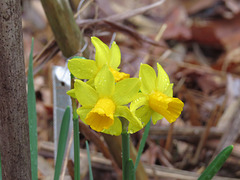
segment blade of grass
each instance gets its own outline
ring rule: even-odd
[[[135,174],[134,164],[132,159],[129,159],[127,165],[128,172],[128,176],[129,180],[135,180],[136,179]]]
[[[148,136],[151,124],[151,119],[150,119],[145,128],[142,138],[140,142],[140,145],[136,159],[136,160],[134,168],[135,171],[135,173],[138,166],[140,159],[142,153],[146,142],[146,140]]]
[[[33,53],[34,39],[32,38],[31,50],[29,58],[29,62],[28,81],[28,92],[27,97],[28,109],[29,129],[30,146],[31,158],[31,170],[32,178],[33,180],[37,180],[38,178],[38,169],[37,158],[38,154],[37,143],[37,125],[36,106],[36,99],[34,87],[33,66]]]
[[[92,172],[91,161],[90,153],[88,141],[86,141],[86,146],[88,159],[89,169],[89,179],[92,180],[93,180],[93,176]]]
[[[205,170],[202,174],[198,179],[199,180],[203,180],[212,179],[212,178],[219,170],[223,165],[224,163],[230,155],[233,149],[233,145],[229,145],[231,146],[228,146],[220,152],[207,168]]]
[[[68,135],[70,120],[70,107],[68,106],[65,111],[63,116],[60,130],[58,144],[57,154],[56,163],[55,167],[54,180],[58,180],[59,179],[62,167],[63,160],[66,147],[66,144]]]

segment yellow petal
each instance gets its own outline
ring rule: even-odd
[[[77,113],[80,117],[81,121],[83,121],[86,125],[85,119],[87,115],[92,109],[94,107],[88,108],[83,106],[77,109]]]
[[[121,62],[121,55],[120,50],[118,46],[115,41],[114,41],[111,46],[110,53],[110,60],[109,64],[111,68],[112,66],[112,68],[117,69]]]
[[[128,120],[129,121],[128,132],[128,133],[132,133],[131,134],[136,132],[143,128],[141,121],[131,112],[130,111],[128,108],[129,107],[123,106],[117,106],[116,113],[115,111],[115,116],[123,117],[124,118]]]
[[[110,67],[110,71],[111,71],[114,77],[116,83],[117,82],[118,82],[122,80],[126,79],[130,77],[130,74],[127,74],[123,72],[120,72]]]
[[[158,72],[158,76],[156,80],[156,90],[159,91],[163,93],[168,87],[170,83],[170,82],[169,78],[167,74],[160,64],[157,63]]]
[[[163,120],[163,116],[156,112],[153,112],[152,117],[152,121],[154,125],[158,122],[157,121],[161,120],[162,118]]]
[[[165,117],[170,123],[174,122],[179,116],[180,115],[184,105],[182,101],[177,98],[175,98],[169,97],[162,93],[157,91],[157,92],[152,93],[149,97],[149,105],[151,108],[151,109]]]
[[[117,106],[118,105],[123,105],[127,104],[133,100],[137,94],[139,90],[140,86],[140,84],[139,79],[135,78],[130,78],[121,81],[117,83],[116,84],[115,92],[114,92],[113,97],[112,97]]]
[[[100,97],[104,97],[106,96],[110,97],[113,93],[115,89],[115,82],[114,78],[107,65],[104,65],[98,73],[96,77],[94,82],[96,90],[99,94]]]
[[[93,109],[88,113],[86,118],[85,121],[93,130],[100,132],[105,129],[107,129],[113,125],[114,123],[114,118],[115,108],[116,108],[114,103],[111,99],[107,98],[100,98],[97,102]]]
[[[75,93],[75,89],[70,89],[72,90],[67,91],[67,94],[73,98],[76,98]]]
[[[155,88],[156,74],[153,68],[150,66],[146,64],[141,64],[139,74],[139,78],[141,82],[141,91],[145,94],[150,94]]]
[[[131,103],[130,106],[130,110],[133,112],[137,109],[144,105],[148,105],[148,101],[147,96],[141,93],[138,93],[137,95]]]
[[[68,61],[68,66],[69,70],[76,78],[81,79],[89,79],[93,78],[96,74],[98,70],[96,64],[97,63],[93,60],[91,60],[76,58],[74,58]]]
[[[97,102],[98,98],[98,95],[96,91],[89,85],[80,80],[75,80],[74,87],[75,91],[75,95],[80,104],[84,106],[95,106],[93,105]]]
[[[145,125],[146,127],[146,125],[149,121],[151,117],[152,113],[153,115],[153,110],[147,105],[145,105],[139,108],[135,111],[135,114],[140,121],[142,122],[144,128]]]
[[[95,37],[91,37],[91,40],[96,50],[95,57],[95,58],[98,68],[100,68],[105,64],[109,64],[110,58],[110,50],[108,46],[102,42],[99,38]]]
[[[173,97],[173,83],[169,84],[169,85],[163,93],[168,96],[171,97]]]
[[[103,133],[112,135],[119,136],[122,132],[122,124],[120,120],[118,119],[120,118],[115,117],[114,120],[114,124],[107,129],[105,129],[102,131]]]

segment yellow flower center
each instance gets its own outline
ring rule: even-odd
[[[115,82],[117,82],[121,80],[126,79],[130,77],[130,74],[127,74],[123,72],[119,72],[112,68],[109,68],[113,75],[114,76]]]
[[[180,115],[182,110],[183,110],[184,103],[180,100],[177,98],[168,97],[168,96],[158,91],[156,91],[149,95],[149,106],[156,112],[162,115],[171,123],[175,121],[179,116]]]
[[[111,99],[107,98],[100,98],[97,102],[94,108],[88,113],[86,118],[85,121],[92,129],[99,132],[103,130],[104,129],[108,129],[114,122],[114,118],[113,114],[115,113],[115,108],[116,108],[114,103]]]

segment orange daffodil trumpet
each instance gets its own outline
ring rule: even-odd
[[[100,132],[102,132],[113,135],[120,135],[122,131],[122,125],[119,117],[122,117],[128,120],[129,123],[128,128],[128,132],[133,133],[140,130],[142,128],[142,124],[138,118],[132,114],[127,106],[123,106],[131,102],[138,92],[140,87],[140,81],[136,78],[131,78],[125,79],[117,83],[115,83],[114,77],[107,65],[104,65],[97,75],[94,80],[94,85],[95,89],[88,84],[80,80],[76,80],[74,84],[75,95],[82,107],[78,108],[77,112],[80,116],[80,118],[94,130]]]
[[[141,64],[140,69],[139,76],[140,82],[141,80],[141,85],[140,90],[142,91],[138,95],[133,101],[130,106],[131,111],[136,114],[136,115],[143,123],[145,126],[151,117],[154,125],[156,122],[164,117],[168,120],[169,124],[173,122],[178,118],[181,113],[183,109],[184,103],[177,98],[173,98],[173,89],[172,91],[173,84],[170,84],[169,78],[162,66],[157,63],[158,77],[157,77],[155,72],[153,68],[146,64]]]
[[[90,81],[89,85],[90,84],[91,84],[95,77],[102,67],[106,64],[114,76],[115,82],[125,79],[130,77],[130,75],[122,72],[119,72],[118,66],[120,65],[121,61],[121,55],[120,50],[116,42],[113,42],[110,49],[109,48],[109,47],[96,37],[92,37],[91,39],[92,43],[96,49],[95,60],[84,59],[75,57],[69,60],[68,63],[68,67],[70,71],[76,78],[81,79],[86,79]]]

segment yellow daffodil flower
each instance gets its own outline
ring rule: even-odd
[[[142,124],[140,120],[130,112],[129,108],[125,105],[131,102],[138,92],[140,87],[140,83],[139,79],[135,78],[131,78],[125,79],[119,82],[115,83],[114,77],[107,65],[104,65],[97,75],[94,80],[94,85],[95,89],[88,84],[80,80],[76,79],[74,85],[74,93],[77,99],[82,106],[83,107],[78,108],[77,112],[82,120],[92,128],[93,130],[113,135],[120,135],[122,131],[122,125],[119,117],[123,117],[129,121],[128,132],[133,133],[141,129],[142,128]]]
[[[94,60],[85,59],[74,57],[68,61],[68,67],[70,71],[76,78],[81,79],[93,80],[102,67],[106,64],[111,72],[113,73],[115,81],[116,82],[130,77],[130,75],[122,72],[119,72],[118,66],[120,65],[121,61],[121,55],[120,50],[116,42],[113,42],[110,49],[109,48],[109,47],[96,37],[91,37],[91,40],[96,50],[95,58],[95,62]]]
[[[151,116],[153,124],[156,124],[156,122],[164,117],[168,120],[169,124],[173,122],[178,118],[181,113],[183,109],[184,103],[177,98],[173,98],[173,89],[172,91],[173,84],[170,84],[169,78],[167,74],[162,67],[162,66],[157,63],[158,77],[156,77],[156,73],[152,67],[146,64],[141,64],[140,69],[139,76],[141,84],[140,90],[142,90],[133,101],[130,106],[130,110],[135,113],[138,118],[143,122],[143,125],[146,125]]]

